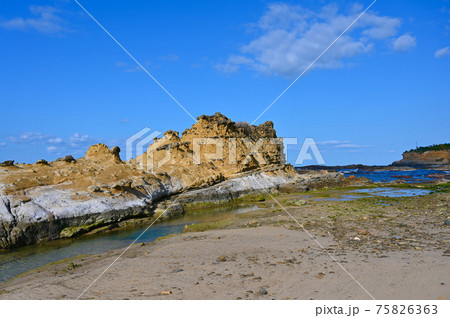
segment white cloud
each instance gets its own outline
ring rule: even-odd
[[[437,58],[441,58],[446,56],[450,56],[450,47],[446,46],[448,47],[441,48],[443,49],[438,49],[435,53],[435,57]]]
[[[348,141],[342,141],[334,140],[330,140],[328,141],[324,141],[316,142],[317,145],[324,145],[324,146],[328,145],[332,145],[345,144],[350,142]]]
[[[225,73],[233,73],[238,71],[241,65],[244,65],[253,66],[254,64],[253,60],[244,56],[236,55],[231,55],[225,64],[220,64],[220,63],[216,65],[216,68],[224,72]]]
[[[348,144],[341,144],[334,146],[337,148],[360,148],[361,146],[356,144],[352,144],[346,143]]]
[[[45,151],[47,154],[58,155],[65,155],[70,154],[74,156],[84,156],[85,153],[90,146],[101,142],[110,145],[125,145],[125,139],[103,139],[94,137],[76,132],[71,137],[61,137],[35,132],[25,132],[27,133],[22,133],[16,136],[12,136],[7,138],[12,144],[16,144],[21,147],[26,144],[28,148],[32,149],[37,153],[41,153]],[[15,146],[8,143],[8,146]],[[3,146],[0,141],[0,147]]]
[[[8,140],[13,143],[26,143],[39,141],[43,140],[48,137],[47,136],[41,133],[37,132],[27,132],[23,133],[18,136],[14,136],[8,137]]]
[[[7,144],[4,142],[0,142],[0,146],[5,146]]]
[[[73,142],[82,142],[86,141],[89,137],[88,135],[82,135],[77,132],[76,133],[75,132],[71,138],[70,136],[70,141]]]
[[[59,11],[55,8],[50,6],[30,6],[29,9],[31,14],[36,17],[30,18],[25,18],[19,17],[9,20],[0,23],[0,26],[6,29],[23,30],[35,30],[42,33],[59,33],[67,30],[63,25],[63,21],[58,15]]]
[[[400,52],[409,50],[415,47],[416,45],[416,39],[415,37],[408,34],[404,34],[393,41],[393,49]]]
[[[367,145],[362,145],[354,144],[347,140],[343,141],[335,140],[328,140],[326,141],[322,141],[316,142],[317,145],[322,147],[321,150],[322,148],[329,149],[337,149],[335,148],[342,149],[347,149],[352,150],[360,148],[371,147]]]
[[[63,142],[63,140],[59,137],[55,137],[57,138],[50,138],[48,141],[49,143],[58,144]]]
[[[336,6],[328,5],[315,12],[296,5],[278,3],[269,5],[267,12],[260,18],[258,23],[254,25],[259,35],[256,39],[241,47],[239,55],[232,55],[223,63],[215,66],[226,73],[237,72],[241,66],[266,74],[275,74],[287,77],[297,76],[309,66],[358,16],[363,8],[355,6],[348,14],[341,14]],[[401,19],[378,15],[372,12],[367,12],[315,63],[312,68],[333,69],[345,66],[348,59],[371,52],[378,41],[383,40],[392,41],[392,37],[396,35],[401,24]]]
[[[48,152],[53,152],[57,150],[64,152],[72,152],[76,153],[85,151],[90,145],[100,142],[100,139],[92,137],[86,134],[74,133],[71,137],[67,138],[63,138],[50,135],[46,135],[42,133],[36,132],[27,132],[21,134],[17,136],[12,136],[7,138],[11,143],[20,144],[28,144],[46,148]]]

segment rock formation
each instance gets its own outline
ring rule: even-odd
[[[401,155],[403,156],[402,160],[396,161],[391,164],[397,166],[409,166],[436,167],[448,165],[450,164],[450,144],[441,144],[443,145],[438,145],[426,147],[420,147],[416,149],[406,151]]]
[[[236,123],[219,113],[211,116],[203,115],[197,118],[198,122],[190,128],[185,130],[180,137],[178,132],[169,130],[164,133],[162,138],[157,138],[147,151],[132,162],[154,172],[174,174],[179,175],[187,166],[195,176],[210,175],[213,179],[222,180],[234,174],[276,164],[284,164],[284,159],[282,138],[277,138],[272,122],[268,121],[258,126],[253,126],[246,123]]]
[[[51,162],[40,160],[34,164],[22,164],[4,163],[0,169],[0,248],[8,248],[42,241],[75,236],[131,218],[153,216],[158,203],[182,192],[186,197],[183,204],[204,201],[217,203],[233,200],[243,195],[267,191],[289,189],[296,191],[317,186],[339,185],[344,182],[343,176],[337,173],[315,173],[298,175],[292,166],[284,164],[282,140],[277,137],[271,121],[257,126],[252,126],[245,123],[236,123],[219,113],[212,116],[200,116],[197,123],[182,133],[181,137],[174,131],[166,131],[162,138],[156,139],[144,154],[128,162],[121,161],[118,147],[108,148],[104,143],[91,146],[84,157],[76,159],[68,155]],[[168,217],[182,213],[182,207],[167,210]]]

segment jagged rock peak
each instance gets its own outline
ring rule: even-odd
[[[220,137],[250,137],[251,139],[262,138],[277,138],[273,123],[274,122],[268,121],[258,126],[251,125],[247,122],[235,122],[219,112],[217,112],[213,115],[202,115],[196,118],[198,121],[188,129],[185,130],[182,134],[182,139],[190,139],[189,136]]]
[[[119,156],[120,150],[119,146],[115,146],[110,149],[105,144],[101,143],[98,144],[90,146],[87,152],[86,151],[85,159],[93,161],[110,161],[121,162],[120,155]]]
[[[164,134],[163,134],[166,139],[170,139],[174,138],[176,139],[178,138],[179,140],[179,132],[171,130],[167,130],[169,131],[164,132]]]
[[[198,117],[197,118],[198,121],[217,122],[223,124],[229,123],[232,121],[224,115],[219,112],[217,112],[213,115],[202,115]]]

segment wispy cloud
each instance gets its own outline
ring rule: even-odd
[[[439,49],[435,52],[435,56],[436,58],[440,58],[448,56],[450,56],[450,47],[446,46],[448,47],[446,47]]]
[[[349,141],[342,141],[334,140],[330,140],[328,141],[324,141],[316,142],[317,145],[325,145],[323,146],[332,145],[336,145],[349,143]]]
[[[48,153],[60,153],[65,154],[69,153],[75,155],[82,155],[90,145],[101,142],[100,138],[92,137],[86,134],[75,133],[71,136],[67,138],[45,134],[38,132],[26,132],[15,136],[11,136],[6,139],[12,144],[29,144],[30,146],[39,147],[46,149]]]
[[[177,61],[181,58],[177,55],[173,54],[168,54],[170,55],[161,56],[160,59],[166,61],[170,61],[172,62]]]
[[[417,43],[416,44],[416,39],[415,37],[408,34],[404,34],[393,41],[393,49],[396,51],[400,52],[407,51],[415,47]]]
[[[63,142],[62,138],[58,137],[54,138],[50,138],[48,141],[49,143],[58,144],[59,144]]]
[[[355,149],[369,147],[368,145],[360,145],[349,142],[351,141],[344,140],[346,141],[333,140],[329,140],[327,141],[320,141],[315,143],[319,146],[321,146],[326,148]]]
[[[352,23],[364,8],[355,5],[347,14],[340,13],[336,5],[327,5],[316,11],[311,11],[300,6],[281,3],[269,4],[267,11],[254,26],[259,36],[249,43],[240,48],[240,54],[233,54],[223,63],[216,64],[216,68],[228,73],[237,72],[242,66],[266,74],[274,74],[286,77],[292,77],[299,74],[337,38],[342,31]],[[383,40],[390,44],[401,26],[400,18],[381,16],[373,12],[366,12],[352,27],[349,31],[340,38],[315,64],[312,68],[333,69],[345,66],[348,59],[371,52],[377,42]],[[397,42],[399,49],[404,41],[411,47],[411,36],[408,35]],[[403,44],[403,48],[408,45]]]
[[[11,143],[27,143],[39,141],[40,141],[50,137],[48,136],[38,132],[26,132],[16,136],[11,136],[7,138]]]
[[[33,17],[22,18],[24,17],[17,17],[6,21],[0,22],[0,27],[11,30],[20,30],[25,31],[34,30],[46,34],[54,34],[63,32],[68,30],[65,26],[64,20],[58,15],[60,12],[59,10],[53,7],[49,6],[38,6],[34,5],[29,7],[30,12]]]
[[[337,148],[361,148],[362,146],[356,144],[352,144],[346,143],[345,144],[341,144],[334,146]]]

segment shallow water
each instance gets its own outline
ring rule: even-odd
[[[395,197],[408,197],[425,195],[430,193],[432,191],[421,189],[414,189],[392,188],[372,188],[370,189],[360,189],[351,191],[351,192],[356,193],[363,193],[376,196]]]
[[[408,171],[369,171],[357,169],[352,169],[348,170],[342,169],[337,171],[343,172],[346,177],[353,175],[359,177],[365,177],[374,182],[388,183],[396,180],[403,179],[406,183],[410,183],[427,182],[435,180],[434,176],[439,175],[444,176],[448,176],[450,173],[449,171],[442,171],[427,169],[420,169]]]
[[[8,280],[24,272],[47,264],[53,262],[67,258],[87,254],[98,254],[107,252],[111,250],[124,248],[133,243],[136,239],[149,225],[149,224],[129,229],[118,230],[72,239],[56,240],[51,242],[18,248],[10,251],[0,253],[0,283]],[[196,213],[190,213],[181,218],[156,224],[151,227],[134,243],[151,242],[158,238],[171,234],[181,233],[185,225],[197,223],[210,222],[215,222],[233,218],[239,214],[257,210],[257,206],[243,206],[232,207],[213,209]]]
[[[357,199],[361,198],[361,196],[347,195],[339,195],[335,197],[321,198],[314,198],[311,200],[318,201],[348,201]]]
[[[330,197],[322,198],[320,197],[312,198],[312,200],[317,201],[347,201],[354,200],[369,196],[371,197],[375,196],[394,197],[409,197],[425,195],[430,193],[432,191],[422,189],[418,189],[390,188],[381,187],[377,188],[373,188],[363,189],[354,190],[343,193],[336,192],[334,196]]]

